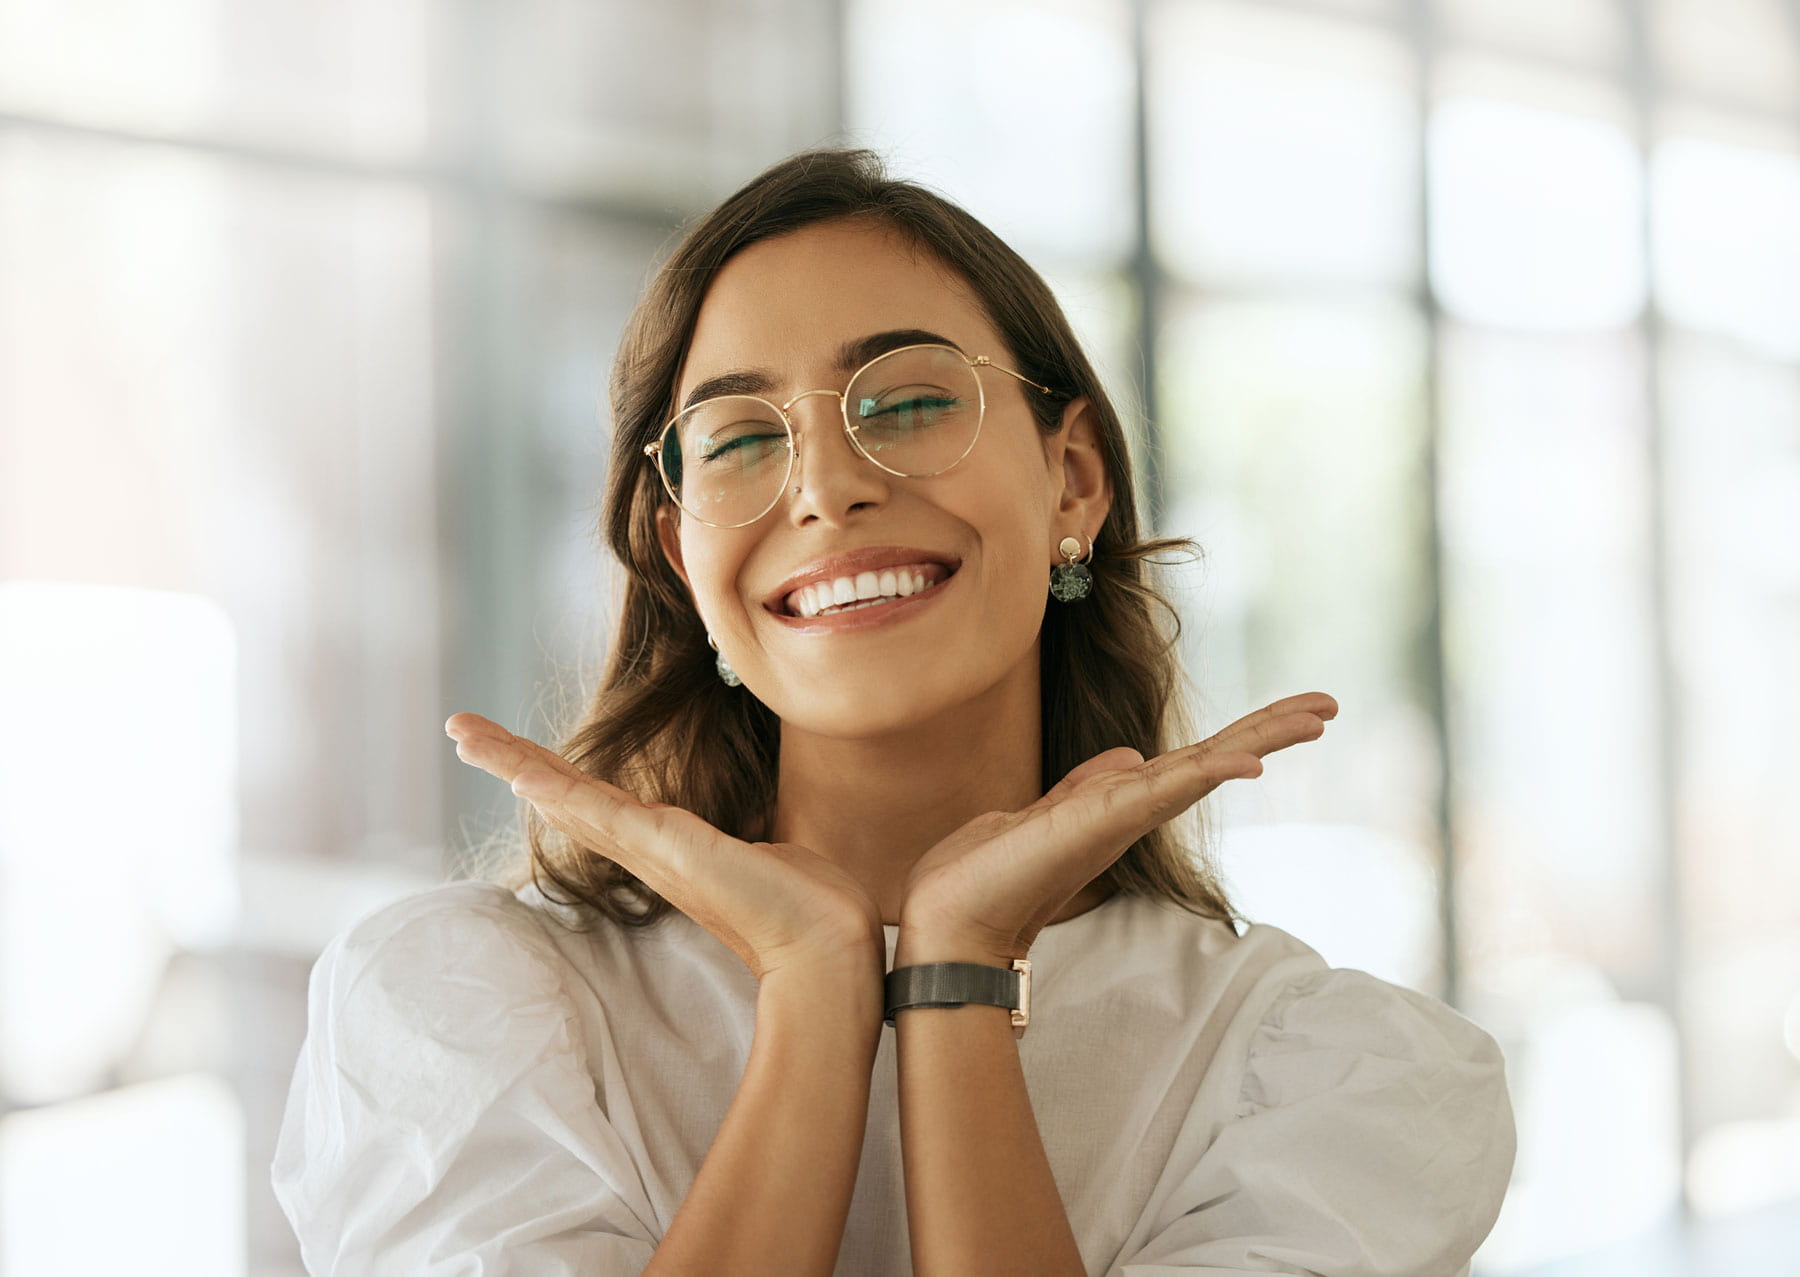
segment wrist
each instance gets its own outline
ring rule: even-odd
[[[897,1028],[900,1019],[928,1010],[990,1005],[1007,1012],[1015,1039],[1023,1036],[1030,1021],[1030,961],[1022,958],[1011,961],[993,954],[990,948],[966,943],[931,944],[927,941],[905,950],[897,946],[895,965],[884,979],[885,1001],[883,1022]]]
[[[1014,957],[1025,957],[1025,953],[1007,953],[964,930],[940,927],[909,927],[903,919],[897,941],[892,969],[941,962],[963,962],[1009,968]]]
[[[870,1003],[881,1004],[884,975],[882,953],[839,952],[835,951],[792,961],[763,973],[758,984],[758,1002],[791,1001],[812,1005],[848,1005],[858,1010]]]

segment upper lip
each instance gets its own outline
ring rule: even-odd
[[[943,565],[950,574],[960,566],[960,559],[953,555],[920,548],[888,545],[856,549],[817,560],[791,575],[763,600],[763,606],[772,612],[783,613],[787,596],[802,586],[843,577],[853,577],[860,573],[911,564],[932,563]]]

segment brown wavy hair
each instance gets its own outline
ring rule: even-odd
[[[966,210],[919,184],[890,178],[875,151],[821,147],[776,162],[689,227],[649,282],[625,326],[610,377],[611,456],[600,530],[624,569],[623,601],[599,686],[553,749],[571,763],[644,799],[687,808],[734,837],[753,841],[767,832],[777,774],[779,719],[745,689],[724,685],[689,594],[660,551],[654,512],[668,497],[642,450],[673,414],[677,378],[709,283],[734,253],[759,241],[839,218],[875,219],[964,278],[1005,342],[1013,367],[1055,393],[1027,397],[1043,436],[1058,431],[1064,406],[1084,394],[1092,405],[1113,502],[1093,545],[1094,588],[1088,598],[1068,605],[1048,602],[1041,632],[1042,788],[1104,749],[1128,744],[1149,758],[1191,741],[1187,683],[1175,651],[1181,620],[1148,578],[1152,555],[1164,551],[1202,552],[1190,538],[1141,538],[1126,439],[1120,420],[1047,283],[1010,247]],[[515,891],[532,881],[549,901],[626,926],[650,926],[675,908],[624,867],[568,839],[524,803],[524,857],[516,844],[501,872],[485,875]],[[1102,876],[1118,893],[1162,898],[1203,917],[1235,922],[1241,917],[1225,896],[1197,806],[1138,839]],[[1158,628],[1158,608],[1172,627]]]

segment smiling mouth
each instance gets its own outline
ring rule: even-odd
[[[954,575],[956,569],[945,571],[935,563],[884,569],[829,581],[813,582],[790,593],[783,601],[782,614],[799,619],[823,617],[894,603],[932,590]]]

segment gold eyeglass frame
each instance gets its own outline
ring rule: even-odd
[[[650,457],[666,492],[680,511],[708,526],[724,529],[745,527],[761,519],[779,504],[800,458],[800,444],[788,409],[805,397],[816,395],[834,396],[838,401],[843,430],[855,451],[883,471],[904,478],[925,478],[943,474],[958,465],[973,449],[985,422],[985,389],[978,370],[984,366],[1003,372],[1049,396],[1054,391],[992,361],[988,355],[969,357],[952,347],[938,343],[918,343],[883,352],[853,372],[840,392],[821,389],[804,391],[779,406],[756,395],[716,395],[686,408],[667,421],[654,441],[644,446],[643,452]],[[965,450],[950,464],[924,475],[910,475],[885,466],[863,448],[848,414],[848,388],[873,364],[903,351],[927,348],[949,352],[977,371],[975,376],[978,398],[978,423]],[[682,505],[664,469],[662,455],[663,440],[674,423],[703,404],[734,398],[748,399],[775,410],[784,424],[789,446],[789,462],[769,505],[748,520],[732,524],[718,524],[696,514]]]

